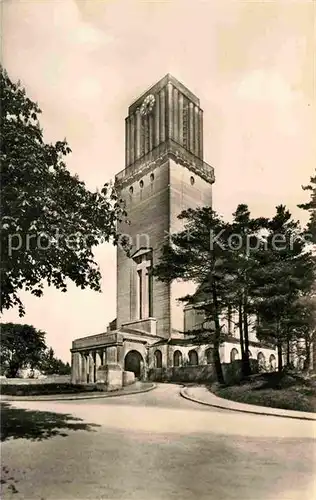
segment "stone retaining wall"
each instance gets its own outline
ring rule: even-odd
[[[199,383],[212,382],[216,381],[216,372],[213,364],[206,364],[208,365],[185,366],[179,367],[157,368],[150,369],[148,376],[149,380],[159,382],[172,382]],[[223,363],[222,366],[225,382],[228,384],[236,382],[241,379],[241,360],[237,360],[232,363]],[[252,372],[255,373],[258,371],[258,366],[256,360],[250,360],[251,364]]]

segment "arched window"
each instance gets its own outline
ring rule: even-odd
[[[162,368],[162,354],[160,350],[156,350],[154,354],[155,362],[155,368]]]
[[[192,365],[198,365],[198,355],[196,351],[194,350],[190,350],[188,354],[189,360],[189,364]]]
[[[207,364],[212,364],[213,362],[213,350],[212,348],[208,348],[205,352],[205,356],[206,358]]]
[[[177,349],[174,353],[173,358],[173,366],[176,367],[182,366],[182,353],[178,350]]]
[[[265,368],[265,357],[263,353],[261,352],[259,352],[257,356],[258,365],[259,371],[263,371]]]
[[[299,370],[304,370],[305,361],[305,357],[304,356],[300,356],[298,362],[298,366]]]
[[[269,367],[271,371],[274,371],[276,368],[276,358],[274,354],[271,354],[269,358]]]
[[[238,350],[235,348],[233,348],[230,353],[230,361],[233,362],[238,359]]]

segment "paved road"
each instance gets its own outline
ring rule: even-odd
[[[309,500],[314,497],[313,484],[315,465],[315,423],[213,410],[182,399],[179,395],[179,386],[163,384],[152,392],[109,399],[62,402],[22,402],[4,405],[3,415],[2,474],[4,485],[3,498],[42,500],[92,499],[155,500],[187,499],[220,500]]]
[[[180,386],[176,384],[158,384],[156,389],[139,395],[132,394],[130,395],[108,398],[101,398],[93,399],[92,404],[100,405],[129,406],[138,407],[136,406],[149,407],[154,407],[174,409],[183,409],[199,411],[217,411],[209,407],[195,403],[180,396]],[[84,400],[73,401],[74,404],[82,406],[83,405],[91,405],[91,399],[86,399]],[[228,411],[222,410],[226,413]]]

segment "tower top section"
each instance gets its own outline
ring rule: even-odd
[[[125,150],[125,170],[116,175],[116,181],[120,182],[141,170],[156,162],[164,161],[166,157],[173,158],[205,178],[210,183],[214,182],[214,173],[213,168],[203,162],[203,114],[198,97],[194,94],[172,75],[168,74],[139,96],[128,108],[128,115],[125,121],[126,125]]]
[[[128,113],[129,115],[133,113],[137,108],[141,106],[142,102],[149,93],[155,95],[159,93],[169,83],[180,93],[190,101],[196,105],[200,107],[200,101],[197,96],[193,93],[184,85],[172,75],[168,73],[163,78],[153,85],[148,89],[140,96],[129,106]]]

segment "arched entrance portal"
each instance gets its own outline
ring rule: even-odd
[[[144,363],[142,355],[137,351],[135,350],[131,350],[126,354],[124,362],[124,370],[134,372],[136,378],[141,379],[143,374],[144,364]]]

